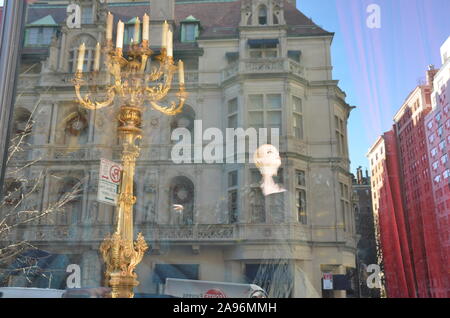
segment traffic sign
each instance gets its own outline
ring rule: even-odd
[[[123,168],[122,165],[116,163],[105,159],[101,159],[100,169],[99,174],[99,179],[97,201],[108,204],[116,206],[118,201],[118,197],[120,190],[120,186]]]
[[[333,274],[331,273],[323,273],[323,290],[333,290]]]

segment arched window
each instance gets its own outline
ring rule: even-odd
[[[74,107],[69,105],[67,106],[62,105],[58,116],[58,120],[59,124],[56,131],[57,135],[57,143],[71,147],[77,147],[82,144],[88,143],[89,127],[88,113],[85,111]]]
[[[93,71],[95,54],[95,50],[97,42],[91,35],[84,34],[74,39],[70,46],[68,66],[68,71],[73,73],[76,71],[79,47],[83,42],[86,46],[85,59],[83,68],[83,72],[88,72]]]
[[[13,121],[13,125],[11,133],[11,147],[19,146],[15,148],[15,156],[22,157],[24,160],[28,153],[33,125],[32,115],[30,111],[22,107],[18,107],[14,112]]]
[[[258,13],[258,21],[260,25],[267,25],[267,9],[265,5],[261,5],[259,8]]]
[[[273,23],[274,25],[278,25],[279,24],[279,20],[277,15],[275,13],[273,16]]]
[[[72,112],[66,119],[65,126],[66,136],[71,136],[78,137],[80,143],[86,143],[87,141],[88,122],[86,114],[81,112]]]
[[[180,128],[186,128],[190,132],[192,140],[193,140],[194,136],[194,123],[196,115],[194,110],[189,105],[185,105],[182,112],[174,117],[171,122],[170,127],[171,125],[171,134],[175,129]]]
[[[264,223],[266,222],[265,203],[265,198],[260,188],[261,187],[253,187],[249,195],[249,199],[251,219],[251,223],[257,224]]]
[[[10,178],[5,181],[4,192],[4,202],[6,205],[13,206],[17,205],[21,200],[23,192],[22,190],[23,186],[22,182],[20,180],[12,178]]]
[[[278,5],[275,5],[273,9],[273,24],[276,25],[280,23],[280,19],[279,18],[281,15],[282,8]]]
[[[191,180],[186,177],[182,176],[178,176],[173,179],[170,185],[170,209],[172,213],[171,216],[171,224],[184,224],[186,225],[193,224],[194,220],[193,214],[194,206],[194,185]],[[174,206],[178,206],[175,210]]]
[[[55,212],[60,215],[57,219],[59,220],[59,224],[65,225],[76,224],[81,217],[82,209],[82,202],[80,194],[81,184],[80,180],[74,177],[64,177],[59,184],[57,198],[58,202],[65,202],[62,205],[62,211]]]
[[[32,118],[32,116],[31,112],[24,108],[20,107],[15,109],[14,116],[14,121],[13,125],[14,133],[17,134],[26,134],[31,132],[33,122],[31,116]]]

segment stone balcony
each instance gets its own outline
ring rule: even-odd
[[[304,78],[305,76],[305,68],[298,63],[290,59],[286,58],[268,58],[266,59],[243,59],[238,62],[234,63],[230,65],[222,71],[222,82],[229,80],[239,75],[260,74],[268,74],[281,73],[292,74]]]
[[[135,225],[135,230],[142,233],[147,241],[152,243],[165,242],[169,242],[174,244],[181,243],[216,243],[233,244],[237,242],[254,241],[309,241],[308,228],[298,224],[216,224],[210,225],[206,224],[190,225],[141,225]],[[47,241],[55,242],[56,241],[69,244],[74,243],[82,244],[92,242],[101,242],[114,228],[110,225],[96,225],[80,224],[75,226],[59,225],[30,225],[25,228],[19,230],[15,230],[14,237],[31,242],[38,242],[43,243]]]
[[[73,73],[51,72],[53,73],[44,73],[41,75],[24,75],[20,77],[19,89],[29,89],[35,86],[48,87],[73,87],[73,79],[75,74]],[[106,72],[101,72],[95,79],[89,78],[86,74],[86,83],[92,85],[94,84],[100,86],[109,85],[111,81],[111,76]],[[185,71],[185,81],[186,85],[194,85],[198,83],[199,79],[199,71]],[[178,82],[178,73],[175,72],[173,82],[175,86]]]

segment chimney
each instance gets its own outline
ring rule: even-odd
[[[426,80],[427,80],[426,84],[429,86],[433,86],[433,84],[434,78],[437,73],[440,70],[435,69],[435,66],[433,65],[429,65],[426,74]]]
[[[357,184],[361,185],[362,183],[363,185],[363,176],[362,167],[358,167],[357,170]]]
[[[153,21],[173,21],[175,18],[175,0],[150,0],[150,20]]]
[[[164,21],[167,21],[171,30],[174,31],[175,9],[175,0],[150,0],[150,33],[151,43],[152,47],[161,47],[162,43],[162,28]]]

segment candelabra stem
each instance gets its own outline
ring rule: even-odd
[[[133,207],[136,201],[134,194],[133,184],[136,160],[140,152],[140,147],[136,143],[142,136],[141,125],[142,115],[142,111],[140,107],[130,106],[121,106],[118,117],[119,123],[118,131],[123,148],[122,151],[122,159],[123,169],[121,186],[117,212],[117,226],[116,231],[112,236],[105,239],[100,248],[100,251],[106,264],[106,279],[112,290],[112,298],[133,298],[133,288],[138,285],[137,276],[134,272],[135,267],[139,264],[142,259],[144,254],[148,247],[142,235],[139,234],[136,242],[133,242]]]

